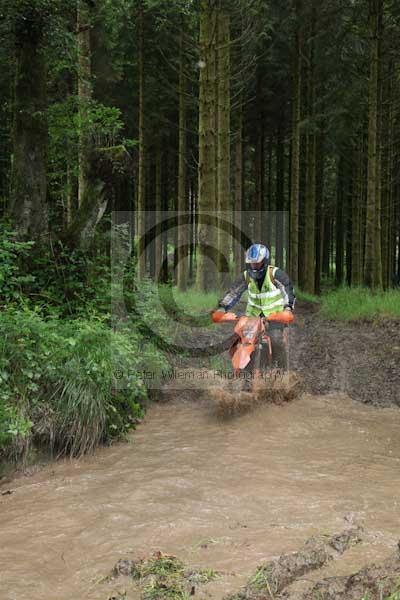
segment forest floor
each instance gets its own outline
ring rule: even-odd
[[[326,321],[318,315],[318,305],[309,303],[299,303],[296,308],[297,323],[292,329],[290,352],[290,366],[304,377],[308,393],[320,394],[342,392],[357,400],[376,406],[385,407],[392,405],[400,405],[400,321],[395,319],[379,319],[372,321],[349,322],[339,321]]]
[[[299,305],[297,326],[293,327],[290,350],[291,367],[303,375],[307,391],[295,401],[278,406],[260,406],[236,419],[217,420],[210,394],[188,389],[186,395],[171,391],[172,401],[153,404],[129,443],[120,443],[77,461],[59,461],[29,476],[0,485],[1,573],[1,598],[5,600],[112,600],[187,599],[191,594],[200,599],[271,600],[383,600],[396,591],[400,580],[398,475],[400,459],[398,376],[394,367],[399,337],[395,322],[354,324],[330,323],[321,320],[313,305]],[[201,368],[203,361],[193,358],[192,367]],[[211,336],[223,335],[217,328]]]

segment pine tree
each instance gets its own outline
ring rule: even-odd
[[[48,232],[47,179],[47,152],[48,148],[47,109],[47,71],[46,56],[44,50],[46,41],[47,21],[48,16],[46,3],[32,2],[31,5],[18,3],[14,21],[15,75],[14,92],[14,120],[12,142],[13,159],[12,163],[10,211],[21,235],[34,239],[38,239]]]
[[[198,168],[199,184],[199,197],[198,250],[197,285],[200,290],[207,291],[217,287],[216,245],[216,228],[211,222],[216,210],[216,153],[217,147],[215,126],[216,104],[216,41],[215,37],[216,25],[216,9],[214,0],[200,0],[200,75],[199,106],[199,164]]]

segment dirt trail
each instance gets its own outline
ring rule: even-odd
[[[215,568],[221,575],[196,595],[218,599],[239,590],[260,563],[299,548],[310,535],[341,531],[346,517],[365,526],[362,542],[308,578],[317,581],[332,575],[348,575],[370,562],[384,559],[391,554],[400,536],[398,481],[400,462],[400,411],[396,408],[380,409],[353,401],[347,395],[336,393],[324,396],[306,395],[294,402],[280,406],[262,406],[250,413],[230,421],[218,421],[208,395],[196,402],[182,400],[153,406],[129,443],[101,450],[94,457],[57,463],[28,478],[20,478],[0,490],[4,492],[11,487],[12,494],[0,496],[0,600],[106,600],[126,591],[126,600],[140,598],[135,584],[128,580],[101,582],[120,558],[140,558],[159,550],[176,555],[189,566]],[[305,364],[305,344],[297,350]]]
[[[319,316],[317,306],[303,303],[296,308],[297,324],[292,329],[290,352],[290,365],[304,377],[308,392],[322,394],[338,392],[346,394],[365,403],[383,407],[394,405],[400,406],[400,320],[390,319],[373,322],[356,322],[352,323],[323,321]]]

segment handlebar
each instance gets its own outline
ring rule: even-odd
[[[294,322],[294,316],[292,312],[286,311],[281,312],[273,313],[267,317],[263,317],[266,321],[277,322],[284,324],[289,324]],[[214,311],[211,316],[214,323],[226,322],[229,321],[235,321],[239,320],[240,316],[232,312],[228,312],[224,313],[221,311]]]

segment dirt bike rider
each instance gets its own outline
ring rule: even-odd
[[[295,294],[293,285],[287,273],[280,269],[269,264],[270,254],[269,250],[264,244],[256,243],[247,250],[245,258],[246,269],[234,283],[230,289],[219,302],[219,310],[229,311],[234,305],[238,303],[243,293],[247,290],[248,296],[246,316],[254,317],[263,316],[268,317],[270,314],[286,310],[293,311],[295,303]],[[285,333],[285,326],[279,323],[271,322],[269,326],[269,333],[271,340],[274,365],[280,368],[287,368],[287,342]]]

